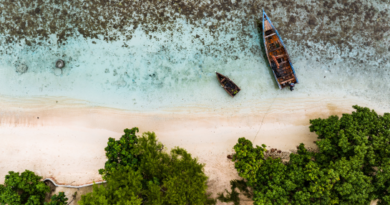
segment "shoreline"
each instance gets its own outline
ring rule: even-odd
[[[210,189],[216,189],[213,193],[222,192],[232,178],[238,177],[233,164],[225,157],[233,152],[233,148],[239,137],[245,137],[251,140],[256,145],[265,144],[270,147],[286,151],[293,149],[302,142],[308,147],[314,148],[315,133],[311,133],[308,128],[310,119],[322,118],[343,113],[350,113],[354,104],[366,107],[367,103],[353,103],[356,99],[348,98],[322,98],[301,98],[289,99],[289,106],[283,106],[286,99],[278,98],[263,101],[261,106],[247,110],[229,110],[226,106],[214,111],[193,108],[172,110],[149,113],[134,113],[130,111],[90,106],[86,104],[59,104],[51,106],[49,102],[45,100],[31,99],[16,103],[10,99],[1,101],[0,120],[1,151],[0,163],[0,183],[4,182],[4,176],[10,171],[22,172],[26,169],[33,171],[45,178],[52,177],[56,179],[58,183],[70,185],[78,185],[101,180],[98,170],[103,167],[106,160],[104,149],[109,137],[120,138],[125,128],[139,127],[140,131],[139,135],[147,131],[155,132],[158,138],[165,146],[167,151],[176,146],[184,148],[201,162],[205,164],[205,172],[215,184]],[[382,109],[375,111],[382,114]],[[39,104],[44,101],[48,104]]]

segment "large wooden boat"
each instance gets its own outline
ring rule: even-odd
[[[217,77],[221,85],[221,87],[223,87],[227,93],[233,97],[241,90],[234,82],[227,77],[217,72],[216,73]]]
[[[268,60],[270,66],[280,89],[289,86],[291,91],[292,89],[293,91],[294,85],[298,83],[298,79],[287,51],[285,46],[279,34],[270,20],[263,10],[263,20],[262,25],[264,45]]]

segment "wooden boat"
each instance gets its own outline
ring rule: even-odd
[[[227,93],[233,97],[241,90],[234,82],[227,77],[217,72],[216,73],[217,77],[221,85],[221,87],[223,87]]]
[[[293,89],[294,85],[298,83],[298,79],[287,51],[285,46],[279,34],[273,25],[271,21],[263,10],[263,21],[262,25],[264,45],[268,60],[270,66],[280,89],[282,89],[288,85],[292,91]]]

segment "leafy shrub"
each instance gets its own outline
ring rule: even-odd
[[[240,176],[252,187],[254,204],[368,204],[375,199],[379,199],[378,204],[390,204],[390,176],[390,114],[386,113],[382,117],[367,108],[352,106],[357,110],[349,114],[343,114],[341,118],[334,116],[324,119],[311,120],[310,130],[318,135],[317,145],[320,152],[309,152],[301,143],[296,154],[291,153],[289,162],[284,164],[280,159],[264,158],[265,149],[258,146],[254,148],[250,142],[244,138],[240,138],[235,147],[235,153],[233,160]]]
[[[137,137],[134,132],[138,132],[138,128],[134,128],[130,130],[125,128],[125,134],[116,142],[111,137],[105,150],[108,160],[104,168],[98,171],[104,175],[107,182],[106,186],[100,186],[94,185],[93,192],[83,196],[79,202],[80,205],[105,204],[205,204],[214,203],[214,200],[209,199],[206,193],[207,185],[206,187],[207,176],[203,173],[204,164],[201,164],[182,148],[173,148],[169,154],[163,151],[163,145],[157,141],[155,134],[150,132],[143,133],[142,137]]]

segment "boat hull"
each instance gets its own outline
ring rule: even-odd
[[[293,66],[286,48],[278,32],[265,12],[263,10],[262,32],[263,36],[263,40],[264,46],[268,61],[274,75],[276,81],[280,89],[289,86],[293,86],[299,82],[297,77]]]
[[[241,90],[232,80],[225,76],[217,72],[216,73],[217,77],[219,82],[220,82],[222,88],[223,87],[226,92],[232,97],[233,97]]]

